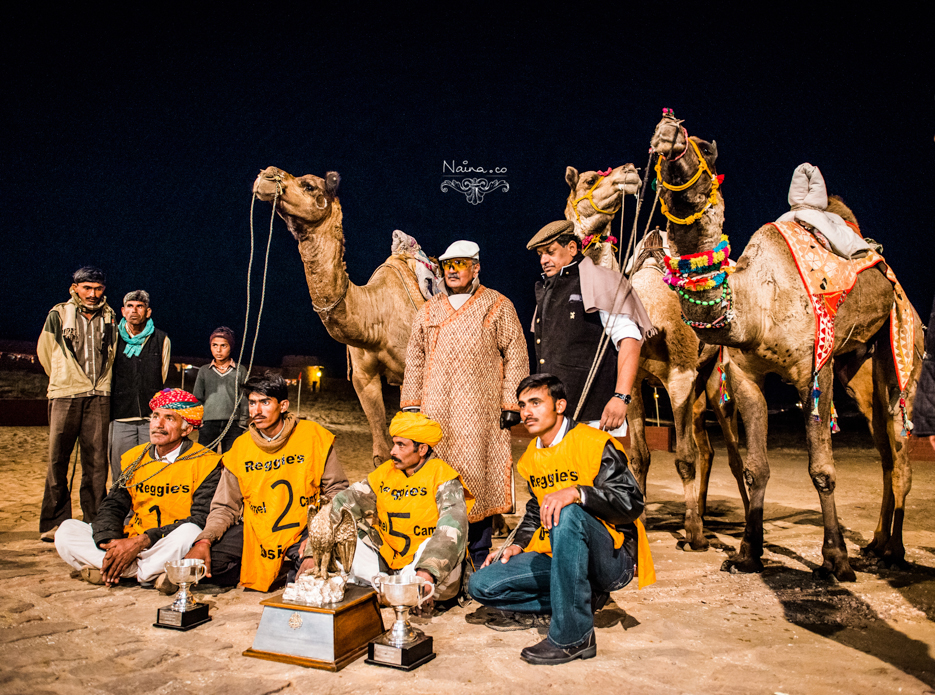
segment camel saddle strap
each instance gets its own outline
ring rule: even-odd
[[[637,257],[633,265],[631,275],[641,269],[644,264],[651,258],[655,261],[656,267],[660,272],[664,272],[664,258],[666,254],[661,236],[658,231],[653,230],[646,238],[641,251]]]

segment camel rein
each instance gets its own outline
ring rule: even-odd
[[[704,212],[710,207],[717,204],[718,197],[717,192],[720,184],[717,177],[713,174],[695,142],[686,136],[686,142],[695,152],[698,162],[698,169],[686,184],[673,185],[664,181],[661,171],[662,160],[666,158],[660,154],[656,164],[657,181],[666,189],[677,192],[686,190],[696,184],[703,173],[707,174],[710,180],[710,192],[707,201],[702,209],[685,218],[678,218],[670,213],[664,198],[659,199],[661,211],[666,218],[676,224],[689,225],[700,219]],[[688,151],[688,146],[681,154],[672,161],[676,160]]]
[[[605,177],[603,174],[599,174],[599,177],[594,184],[585,195],[573,200],[572,205],[579,225],[581,225],[581,220],[578,212],[577,205],[580,201],[587,199],[590,203],[592,207],[596,212],[613,215],[621,210],[623,203],[621,198],[621,207],[619,207],[615,210],[605,210],[598,207],[594,202],[593,197],[593,193],[596,188]]]

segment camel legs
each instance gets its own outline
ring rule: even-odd
[[[700,429],[706,442],[707,435],[703,428],[704,407],[698,413],[698,403],[708,402],[714,412],[723,435],[727,452],[729,467],[737,483],[739,492],[744,506],[744,517],[748,516],[750,503],[743,477],[743,460],[740,453],[737,417],[737,411],[729,377],[727,383],[727,389],[731,399],[725,404],[720,403],[720,379],[716,369],[711,372],[706,384],[706,398],[701,398],[696,404],[696,416],[702,418],[696,425],[696,438]],[[702,463],[703,471],[701,492],[699,498],[699,509],[701,516],[705,516],[707,491],[713,452],[712,450],[707,459],[707,466],[704,470],[706,462],[704,452],[702,454]]]
[[[898,410],[899,389],[888,338],[878,340],[873,359],[873,433],[883,466],[884,485],[880,519],[872,541],[865,550],[879,556],[886,563],[904,564],[905,556],[902,534],[906,498],[911,488],[912,471],[909,459],[908,438],[900,436],[902,427],[901,415]],[[917,381],[918,360],[906,395],[907,417],[911,419]]]
[[[840,581],[856,581],[856,576],[849,564],[846,547],[838,520],[834,496],[836,473],[831,443],[830,421],[833,383],[833,367],[830,361],[819,371],[818,384],[821,391],[818,410],[821,420],[815,421],[808,413],[812,410],[811,379],[797,385],[801,401],[805,404],[806,420],[806,432],[809,456],[809,473],[819,496],[823,518],[824,536],[822,551],[824,562],[815,572],[820,576],[828,576],[832,574]]]
[[[729,373],[734,397],[746,430],[747,456],[743,461],[743,475],[749,497],[749,509],[747,513],[743,540],[739,551],[721,565],[722,571],[760,572],[763,568],[761,559],[763,550],[763,510],[766,488],[770,474],[766,448],[767,432],[767,405],[761,389],[762,376],[765,372],[745,368],[746,357],[739,353],[730,362]],[[747,373],[760,374],[760,381],[755,381]]]
[[[666,387],[672,405],[676,434],[676,448],[675,467],[682,480],[686,508],[684,522],[686,538],[684,543],[680,543],[680,547],[697,551],[707,551],[709,544],[703,533],[703,524],[699,508],[699,488],[696,474],[699,451],[694,435],[693,427],[694,423],[693,410],[695,381],[698,373],[693,369],[689,370],[671,369]]]
[[[370,427],[373,444],[373,459],[375,468],[390,458],[389,434],[382,394],[382,384],[377,360],[373,354],[359,348],[347,347],[352,369],[352,382]]]
[[[627,411],[627,419],[631,446],[630,457],[630,467],[639,484],[644,495],[644,501],[648,498],[646,485],[651,458],[651,454],[645,439],[645,410],[641,390],[641,377],[639,374],[631,393],[632,399]],[[641,519],[645,526],[646,520],[645,506]]]

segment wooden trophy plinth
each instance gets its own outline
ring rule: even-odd
[[[282,602],[282,593],[260,602],[264,609],[252,647],[242,653],[247,656],[336,672],[368,653],[368,643],[383,634],[384,628],[376,593],[373,589],[348,584],[342,602],[318,607]]]

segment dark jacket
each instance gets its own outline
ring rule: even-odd
[[[535,290],[537,307],[534,327],[536,357],[535,373],[551,373],[561,380],[566,390],[569,414],[574,415],[598,349],[604,330],[598,311],[586,312],[583,300],[579,267],[584,257],[579,254],[575,263],[562,269],[560,273],[536,283]],[[579,416],[580,421],[599,420],[608,401],[615,393],[617,374],[617,351],[613,345],[608,344]]]
[[[624,547],[633,559],[637,558],[637,530],[634,522],[642,514],[644,506],[643,492],[629,468],[626,454],[615,448],[609,440],[603,450],[599,471],[591,486],[577,485],[581,501],[581,507],[593,516],[606,522],[624,535]],[[527,546],[540,524],[540,507],[531,487],[529,487],[531,497],[527,503],[525,513],[514,538],[513,543],[523,548]],[[579,424],[569,419],[568,433]]]
[[[935,303],[933,303],[932,313],[928,323],[928,329],[925,336],[925,351],[922,369],[915,396],[912,420],[914,424],[913,435],[924,437],[935,435],[935,333],[931,330],[935,317]]]
[[[149,402],[163,387],[163,352],[167,336],[162,330],[154,329],[153,333],[144,343],[139,355],[131,358],[123,354],[127,343],[118,335],[116,353],[114,360],[111,387],[111,419],[146,418],[150,416]]]
[[[98,547],[112,540],[125,537],[124,523],[133,508],[130,493],[126,488],[113,486],[101,504],[98,514],[92,525],[93,540]],[[172,523],[144,531],[150,540],[151,546],[184,523],[193,523],[203,529],[221,474],[223,467],[220,462],[193,493],[190,516]],[[192,440],[184,439],[179,456],[184,455],[193,445]]]

